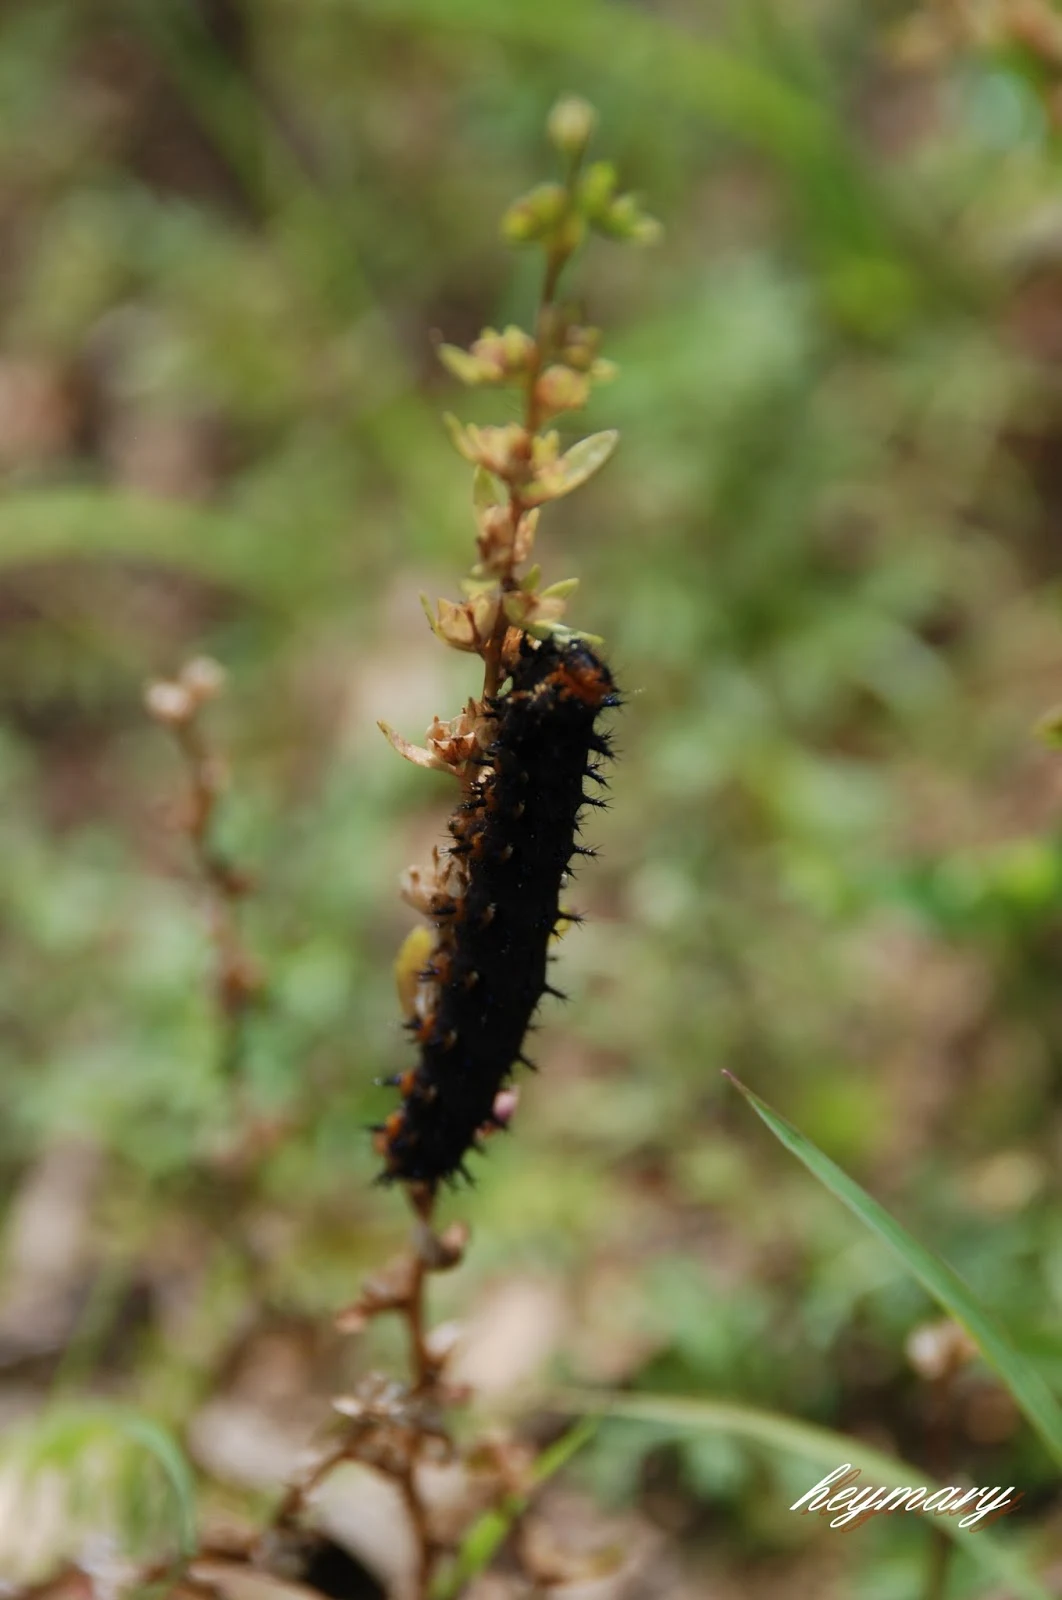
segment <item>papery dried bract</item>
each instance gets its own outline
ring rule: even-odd
[[[499,597],[495,592],[480,592],[465,602],[453,602],[441,597],[437,602],[437,614],[433,613],[422,597],[428,619],[435,635],[452,648],[466,653],[481,653],[493,632],[498,615]]]
[[[458,860],[448,852],[435,847],[432,852],[431,863],[427,869],[415,865],[408,868],[400,879],[400,891],[403,899],[416,910],[429,917],[437,917],[454,898],[455,894],[460,891],[463,870]]]
[[[459,715],[447,721],[435,717],[427,732],[427,745],[437,762],[449,769],[458,771],[472,758],[489,738],[489,722],[484,718],[480,704],[470,699],[465,708]],[[496,606],[496,598],[491,596],[492,604]]]
[[[378,720],[377,725],[397,753],[414,765],[428,769],[445,769],[445,764],[436,758],[429,749],[414,744],[383,720]]]
[[[528,473],[531,448],[527,430],[519,424],[479,427],[474,424],[465,424],[448,412],[444,417],[444,422],[456,449],[466,460],[509,483],[523,482]]]

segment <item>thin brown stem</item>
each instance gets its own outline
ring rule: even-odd
[[[201,880],[207,889],[210,937],[215,953],[214,992],[223,1027],[222,1058],[228,1077],[236,1075],[243,1055],[245,1017],[262,996],[260,974],[243,941],[240,910],[251,885],[248,876],[229,862],[216,845],[213,838],[221,786],[219,761],[205,738],[195,714],[173,724],[173,733],[188,772],[189,788],[185,826]]]
[[[554,249],[548,254],[541,295],[535,318],[535,339],[525,378],[524,428],[526,464],[530,466],[534,440],[541,422],[538,400],[538,381],[546,363],[553,339],[552,323],[556,307],[556,298],[560,277],[571,255],[569,249]],[[501,656],[508,624],[504,608],[500,608],[493,632],[483,651],[485,665],[483,697],[490,698],[496,694],[502,680]],[[509,514],[514,546],[520,519],[529,508],[524,501],[520,482],[511,481],[509,497]],[[514,569],[515,561],[511,560],[507,568],[501,575],[499,585],[503,593],[518,587]],[[573,194],[578,168],[576,163],[571,170],[568,181],[569,197]]]
[[[314,1491],[335,1468],[351,1458],[350,1441],[345,1439],[342,1444],[321,1459],[303,1479],[289,1488],[277,1508],[272,1520],[272,1527],[283,1527],[295,1522],[304,1510],[308,1500]]]
[[[396,1476],[395,1480],[402,1494],[410,1520],[416,1551],[416,1600],[428,1600],[438,1552],[438,1548],[431,1534],[426,1506],[420,1494],[416,1479],[416,1466],[419,1453],[419,1439],[411,1441],[409,1458],[404,1471]]]
[[[419,1256],[415,1263],[406,1315],[409,1334],[415,1393],[430,1387],[436,1374],[426,1342],[426,1289],[427,1271]]]
[[[416,1217],[412,1272],[404,1312],[408,1330],[414,1395],[428,1393],[438,1379],[439,1368],[428,1347],[426,1293],[429,1273],[423,1245],[423,1230],[430,1229],[436,1197],[434,1189],[412,1189],[407,1194]],[[404,1471],[396,1478],[409,1514],[417,1553],[417,1600],[428,1600],[435,1563],[435,1548],[428,1524],[427,1508],[420,1495],[416,1474],[424,1436],[415,1432],[411,1437]]]

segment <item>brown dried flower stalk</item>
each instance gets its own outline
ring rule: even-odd
[[[479,655],[485,666],[482,692],[449,721],[434,716],[423,746],[416,746],[384,724],[380,726],[398,752],[416,765],[452,773],[467,798],[477,791],[484,753],[496,733],[495,698],[517,659],[523,637],[564,642],[590,638],[573,632],[562,620],[576,580],[542,586],[539,566],[530,565],[541,507],[581,486],[608,461],[618,438],[612,430],[591,435],[563,450],[553,420],[586,404],[594,384],[614,377],[615,368],[600,357],[600,330],[583,325],[558,297],[562,273],[590,230],[641,243],[654,241],[660,229],[631,196],[616,194],[616,172],[608,162],[585,163],[596,116],[585,102],[571,97],[554,106],[547,133],[564,166],[562,182],[540,185],[509,207],[502,232],[513,244],[538,246],[544,253],[543,285],[533,330],[485,328],[468,350],[442,343],[438,353],[450,372],[464,384],[508,387],[522,396],[522,421],[480,427],[445,418],[456,449],[474,468],[472,489],[477,559],[463,585],[464,600],[421,601],[436,636],[453,649]],[[413,1382],[394,1397],[399,1407],[419,1407],[420,1423],[403,1432],[403,1416],[390,1419],[405,1445],[374,1463],[400,1481],[419,1544],[420,1594],[427,1595],[440,1555],[418,1487],[418,1462],[446,1436],[433,1422],[439,1409],[462,1398],[444,1383],[448,1347],[439,1348],[426,1333],[425,1290],[429,1272],[457,1264],[464,1247],[464,1234],[437,1237],[430,1231],[437,1185],[416,1181],[404,1185],[417,1217],[413,1254],[370,1283],[339,1325],[354,1332],[373,1316],[392,1311],[405,1318],[409,1329]],[[454,846],[436,849],[428,866],[409,868],[403,883],[404,898],[431,919],[461,900],[468,887],[468,855]],[[395,964],[400,997],[414,1028],[435,1002],[435,972],[429,960],[433,935],[419,927],[408,937]],[[367,1395],[355,1395],[350,1446],[363,1461],[379,1420],[366,1432]],[[515,1106],[515,1091],[505,1089],[494,1104],[493,1126],[505,1126]],[[499,1498],[512,1499],[512,1484],[499,1474]]]
[[[215,836],[218,803],[227,786],[227,770],[218,752],[211,745],[202,724],[203,709],[224,691],[224,672],[217,662],[206,656],[190,660],[174,679],[153,681],[145,691],[145,706],[154,720],[171,732],[186,766],[189,787],[180,809],[180,823],[190,842],[200,877],[207,893],[207,913],[214,955],[213,992],[222,1024],[222,1062],[228,1076],[235,1077],[241,1065],[246,1014],[263,999],[264,981],[260,967],[246,947],[241,930],[241,907],[255,883],[251,875],[231,862],[218,847]]]

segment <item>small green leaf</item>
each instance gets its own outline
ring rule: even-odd
[[[474,508],[479,511],[485,511],[501,503],[498,492],[496,481],[491,473],[484,467],[477,465],[473,476],[472,495]]]
[[[1062,1410],[1038,1373],[1016,1351],[1005,1332],[981,1306],[955,1270],[912,1237],[888,1212],[792,1125],[730,1074],[725,1073],[776,1137],[829,1190],[849,1208],[867,1228],[881,1239],[946,1311],[964,1327],[989,1365],[994,1368],[1055,1461],[1062,1465]]]
[[[433,633],[438,634],[438,625],[435,610],[426,592],[422,591],[418,595],[420,604]]]
[[[528,634],[539,639],[553,639],[562,644],[580,641],[596,649],[604,645],[604,637],[582,630],[573,629],[561,621],[555,620],[543,619],[534,621],[524,621],[522,625]]]
[[[566,599],[578,589],[580,581],[577,577],[565,580],[559,580],[541,591],[540,598],[545,599],[549,598]]]
[[[525,503],[534,504],[558,498],[583,485],[603,467],[614,451],[619,438],[618,431],[613,429],[593,434],[578,442],[555,462],[541,470],[537,478],[524,492]]]

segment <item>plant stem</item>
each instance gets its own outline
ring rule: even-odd
[[[250,886],[247,877],[224,857],[212,840],[219,795],[218,762],[194,716],[176,725],[173,731],[188,772],[190,787],[189,815],[186,830],[201,878],[207,890],[210,936],[215,953],[214,996],[222,1022],[221,1060],[227,1078],[234,1079],[239,1070],[244,1050],[244,1024],[250,1008],[260,1000],[260,983],[254,964],[245,947],[240,926],[240,908]]]
[[[416,1219],[411,1280],[404,1310],[409,1336],[412,1373],[411,1393],[415,1395],[429,1392],[438,1377],[438,1367],[431,1354],[426,1340],[427,1322],[426,1296],[428,1269],[424,1248],[423,1230],[430,1230],[436,1197],[434,1190],[415,1188],[406,1191]],[[427,1510],[418,1487],[416,1473],[424,1436],[415,1430],[411,1435],[404,1468],[395,1478],[407,1507],[417,1552],[416,1591],[417,1600],[428,1600],[435,1564],[436,1548],[429,1529]]]
[[[553,320],[560,277],[573,252],[568,244],[552,246],[548,251],[542,288],[536,313],[534,347],[528,363],[524,388],[524,447],[526,463],[530,465],[535,437],[541,422],[537,395],[538,381],[545,365],[553,340]],[[496,694],[502,680],[501,657],[508,621],[502,605],[491,637],[484,651],[485,667],[483,697],[490,698]],[[514,546],[520,519],[529,508],[524,503],[520,481],[513,480],[509,486],[509,514]],[[514,571],[515,562],[511,561],[498,582],[503,595],[518,586]],[[573,201],[581,158],[571,162],[566,179],[569,206]]]

